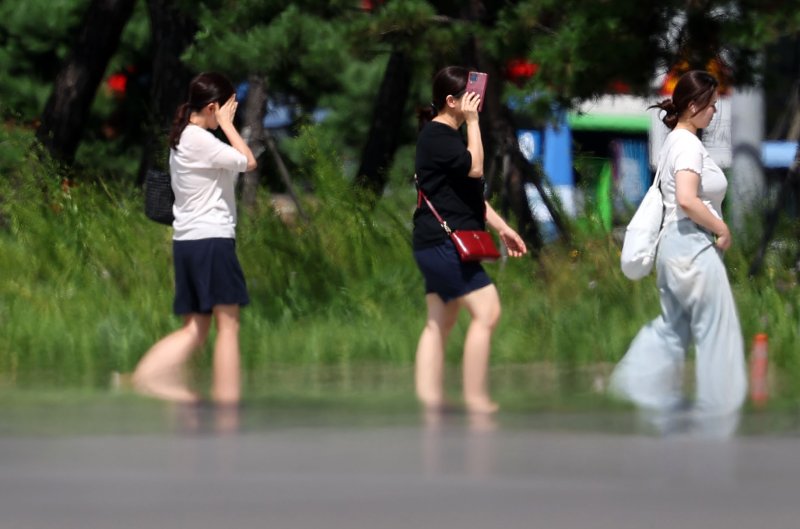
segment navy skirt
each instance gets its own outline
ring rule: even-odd
[[[204,314],[211,314],[215,305],[245,305],[250,303],[243,273],[235,251],[235,240],[227,238],[209,238],[194,240],[173,240],[173,257],[175,276],[175,288],[174,313],[180,315],[195,313]]]
[[[414,251],[414,257],[425,281],[426,294],[436,293],[445,303],[491,284],[491,280],[479,262],[462,262],[453,243],[449,239],[439,245]]]

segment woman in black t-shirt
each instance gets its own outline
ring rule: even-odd
[[[499,407],[489,398],[487,378],[491,336],[500,316],[500,302],[496,288],[479,263],[461,263],[455,247],[424,201],[420,201],[414,215],[413,248],[416,261],[425,280],[427,311],[427,321],[417,347],[415,380],[417,396],[426,407],[437,409],[443,404],[443,368],[445,343],[462,306],[472,316],[464,347],[463,371],[464,397],[467,410],[477,412],[494,412]],[[451,229],[476,230],[485,228],[487,224],[496,231],[512,257],[519,257],[527,252],[524,242],[489,205],[483,198],[483,152],[478,117],[479,95],[473,92],[466,93],[468,70],[458,67],[447,67],[437,73],[433,81],[433,101],[430,115],[421,115],[421,121],[428,121],[422,127],[418,138],[415,165],[419,186]],[[466,146],[459,129],[465,122],[467,137]]]

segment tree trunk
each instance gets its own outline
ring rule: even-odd
[[[152,168],[166,169],[166,138],[175,112],[178,106],[187,99],[188,85],[194,74],[179,58],[192,42],[197,31],[196,15],[194,11],[177,6],[173,0],[148,0],[147,4],[151,27],[153,56],[150,98],[149,133],[145,142],[136,183],[141,184],[147,171]]]
[[[245,139],[256,158],[264,151],[264,131],[263,122],[266,112],[267,93],[266,84],[262,76],[252,75],[248,81],[248,90],[245,108],[243,130]],[[255,204],[257,191],[259,186],[259,172],[257,168],[244,174],[242,188],[242,202],[245,207],[252,208]]]
[[[537,222],[532,213],[525,190],[526,180],[518,168],[512,162],[511,150],[506,148],[503,158],[501,205],[503,216],[507,217],[509,210],[513,211],[517,219],[517,231],[525,241],[532,257],[536,257],[544,246],[544,242]]]
[[[118,48],[122,32],[131,15],[136,0],[92,0],[83,19],[77,39],[71,53],[56,77],[53,90],[43,111],[37,137],[54,157],[65,162],[73,162],[97,88],[102,79],[112,55]]]
[[[265,146],[272,156],[279,174],[285,186],[287,191],[295,205],[298,213],[304,221],[309,221],[310,218],[302,206],[297,193],[292,182],[287,168],[279,151],[272,135],[268,129],[264,129],[263,133]]]
[[[537,189],[545,206],[549,212],[557,229],[565,240],[570,240],[570,232],[559,209],[545,189],[545,181],[541,170],[526,159],[520,150],[514,123],[509,111],[500,103],[499,82],[493,94],[488,86],[484,111],[485,115],[481,121],[482,135],[485,145],[491,145],[491,156],[503,158],[505,169],[501,177],[505,179],[503,203],[510,206],[517,216],[519,232],[535,252],[540,249],[543,243],[540,231],[530,209],[524,187],[526,183],[532,183]],[[493,71],[496,77],[498,72]]]
[[[534,254],[542,247],[543,241],[535,219],[530,210],[524,188],[526,182],[533,183],[539,192],[559,231],[565,239],[569,241],[570,235],[561,213],[545,190],[541,171],[527,161],[520,151],[513,120],[508,109],[503,105],[501,100],[503,75],[494,62],[485,58],[481,42],[473,35],[465,52],[468,63],[474,64],[477,69],[488,74],[488,80],[480,123],[485,152],[487,160],[504,159],[502,176],[505,180],[503,188],[503,209],[511,207],[518,219],[518,231],[532,249]],[[486,14],[486,10],[481,0],[470,0],[466,17],[474,23],[479,23]],[[490,173],[487,180],[491,180],[494,176]],[[487,186],[487,191],[497,186]]]
[[[372,114],[372,122],[355,181],[357,187],[368,190],[377,197],[381,195],[387,182],[387,173],[397,148],[399,135],[404,119],[404,112],[410,89],[412,70],[410,61],[404,52],[394,49],[389,59]]]
[[[266,149],[272,158],[279,175],[297,212],[303,220],[308,221],[309,216],[302,206],[288,170],[285,164],[272,134],[262,126],[266,114],[267,92],[267,83],[264,77],[258,75],[254,75],[249,78],[249,85],[244,120],[244,137],[257,159]],[[245,207],[254,207],[260,179],[259,169],[244,173],[242,196],[242,201]]]

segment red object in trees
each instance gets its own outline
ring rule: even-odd
[[[108,87],[112,94],[120,96],[125,94],[127,86],[128,77],[122,73],[115,73],[108,78],[106,82]]]
[[[382,4],[384,0],[361,0],[361,8],[362,10],[371,12],[376,8],[378,4]]]
[[[506,68],[506,75],[511,81],[520,83],[525,81],[535,75],[538,71],[539,65],[531,62],[525,59],[512,59],[508,61]]]
[[[678,79],[682,73],[678,73],[672,70],[666,75],[660,90],[660,95],[667,97],[671,97]]]
[[[719,82],[718,91],[721,95],[726,95],[730,93],[731,87],[731,70],[721,58],[717,57],[710,60],[706,65],[705,70],[712,74]],[[680,77],[690,69],[688,62],[683,59],[672,66],[665,76],[663,83],[660,89],[660,95],[667,97],[671,97],[675,87]]]
[[[617,94],[628,94],[632,91],[629,84],[619,80],[614,80],[609,83],[609,89],[612,93]]]

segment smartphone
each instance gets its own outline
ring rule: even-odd
[[[486,86],[488,74],[480,72],[470,71],[468,74],[468,80],[465,92],[476,92],[480,97],[480,102],[478,108],[478,112],[482,111],[485,97]]]

